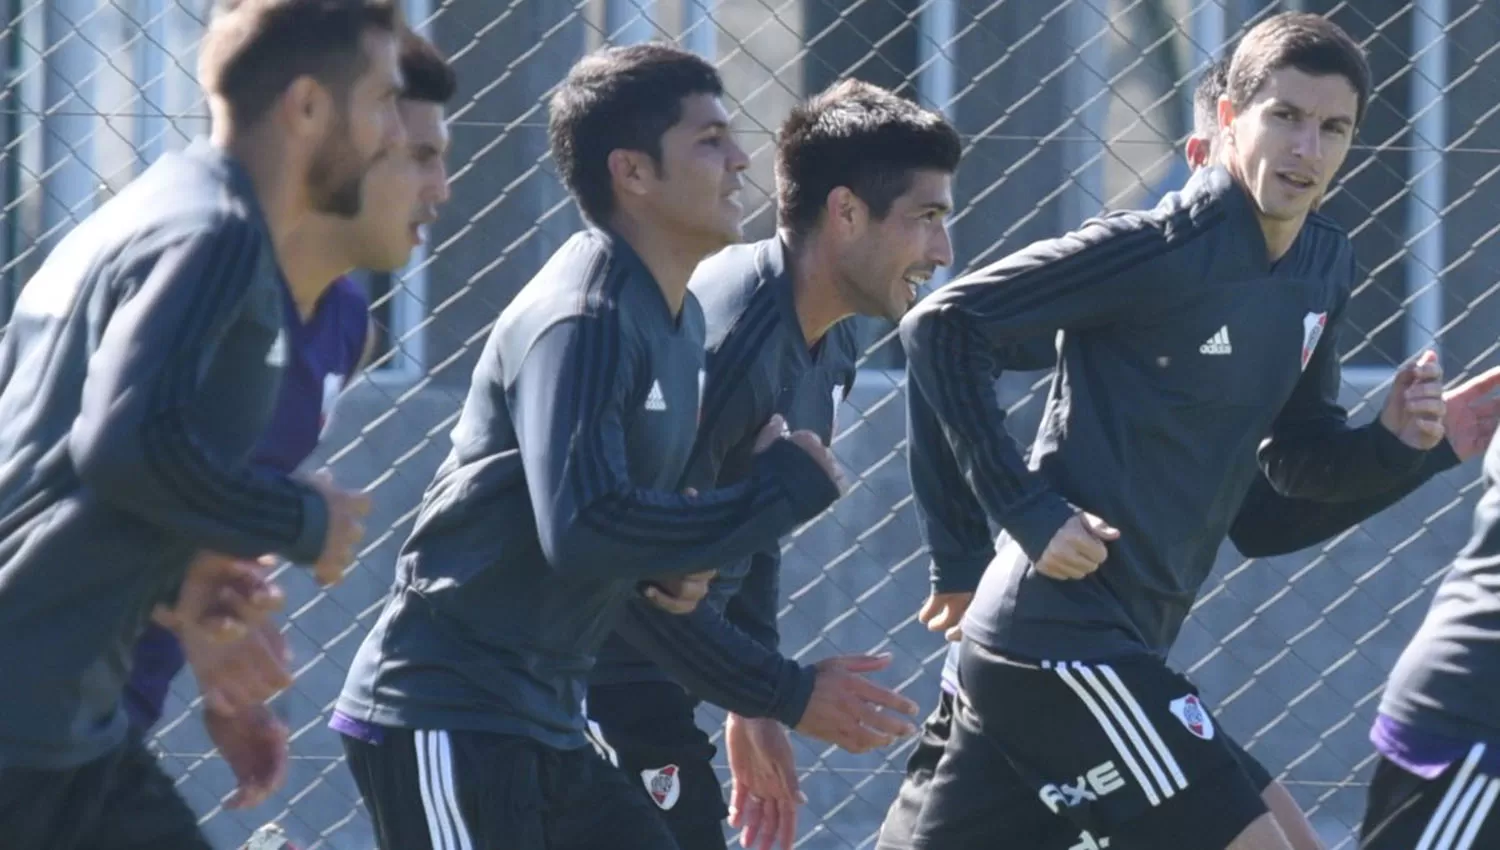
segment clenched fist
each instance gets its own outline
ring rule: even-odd
[[[670,613],[677,614],[684,614],[692,612],[706,595],[717,571],[709,570],[672,578],[654,580],[643,583],[641,591],[643,596],[654,605]]]
[[[1047,577],[1063,580],[1080,579],[1094,572],[1107,556],[1106,542],[1118,539],[1120,532],[1093,514],[1078,513],[1067,521],[1058,531],[1034,566],[1037,571]]]

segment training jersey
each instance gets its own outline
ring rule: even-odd
[[[702,418],[684,484],[698,488],[733,485],[754,471],[753,444],[761,428],[774,413],[782,414],[790,430],[812,430],[826,443],[832,439],[837,411],[853,385],[859,350],[857,329],[851,320],[838,321],[810,346],[797,313],[788,245],[780,237],[729,247],[698,265],[689,287],[704,309],[707,371]],[[590,682],[600,685],[676,681],[700,698],[745,717],[774,717],[796,727],[811,695],[815,671],[780,654],[776,619],[779,606],[780,547],[776,542],[748,558],[721,565],[705,599],[688,615],[672,615],[640,599],[629,602],[614,635],[604,644]]]
[[[649,579],[711,569],[761,550],[832,503],[839,491],[810,455],[783,439],[757,456],[750,474],[733,486],[684,494],[681,486],[698,425],[705,367],[703,313],[691,291],[675,313],[644,262],[624,239],[604,229],[589,229],[570,238],[500,314],[475,367],[471,387],[452,435],[453,447],[424,495],[414,527],[399,556],[394,589],[353,661],[336,708],[344,719],[385,727],[466,730],[527,737],[556,750],[586,746],[582,705],[595,654],[614,626],[620,608]]]
[[[321,436],[330,423],[338,397],[359,367],[369,330],[369,303],[357,282],[341,277],[324,292],[311,316],[304,322],[288,290],[283,299],[288,342],[288,360],[271,422],[251,457],[255,464],[284,473],[292,473],[313,453]],[[151,622],[135,645],[129,682],[125,688],[124,703],[132,729],[143,734],[159,721],[171,683],[186,662],[180,644],[172,631]]]
[[[1490,763],[1499,769],[1500,719],[1495,710],[1500,703],[1500,439],[1492,439],[1484,458],[1483,480],[1486,488],[1475,508],[1471,537],[1446,572],[1423,621],[1391,671],[1379,708],[1381,719],[1374,731],[1377,744],[1391,757],[1406,751],[1409,762],[1427,761],[1433,766],[1462,756],[1474,742],[1490,743]]]
[[[297,563],[314,563],[322,551],[328,519],[324,499],[308,485],[250,462],[253,450],[274,413],[289,350],[282,301],[285,286],[248,173],[205,139],[165,155],[66,235],[22,291],[0,349],[0,675],[7,689],[0,721],[0,768],[69,769],[100,757],[123,742],[128,726],[120,705],[131,653],[153,607],[177,587],[194,552],[206,549],[246,558],[275,553]]]
[[[919,505],[929,522],[943,511],[964,511],[958,526],[975,535],[988,518],[1005,531],[962,624],[965,635],[1004,653],[1042,660],[1085,660],[1142,653],[1166,656],[1253,482],[1264,473],[1280,493],[1320,501],[1348,500],[1391,491],[1419,469],[1426,453],[1409,448],[1377,423],[1352,428],[1337,400],[1340,380],[1336,336],[1355,279],[1354,255],[1347,236],[1321,217],[1310,217],[1288,253],[1272,263],[1250,198],[1221,166],[1201,170],[1152,210],[1111,213],[1061,237],[1042,241],[947,285],[917,305],[901,324],[912,393],[940,424],[945,440],[911,449],[945,453],[972,496]],[[1017,345],[1030,338],[1054,339],[1060,330],[1059,359],[1029,464],[1007,433],[991,380]],[[1094,513],[1121,530],[1100,569],[1079,581],[1053,580],[1032,569],[1057,530],[1078,510]]]

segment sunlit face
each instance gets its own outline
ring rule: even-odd
[[[1226,97],[1220,101],[1220,130],[1226,145],[1223,161],[1240,179],[1265,219],[1297,225],[1319,204],[1346,157],[1352,143],[1359,98],[1351,82],[1341,75],[1312,76],[1290,66],[1273,71],[1252,101],[1237,115]]]
[[[1209,165],[1214,152],[1213,146],[1214,138],[1213,134],[1201,132],[1195,132],[1186,140],[1184,152],[1189,168],[1194,171]],[[1316,210],[1322,205],[1324,194],[1319,192],[1313,203],[1311,209]]]
[[[660,169],[648,169],[643,181],[645,202],[653,214],[674,231],[685,234],[696,243],[700,240],[711,250],[740,241],[743,213],[741,199],[742,173],[749,165],[748,156],[735,140],[729,126],[729,116],[719,98],[708,94],[698,94],[683,98],[681,119],[662,135]]]
[[[403,99],[398,110],[405,130],[405,148],[379,160],[369,173],[365,181],[363,209],[358,217],[350,221],[351,239],[360,258],[354,263],[361,268],[384,271],[402,268],[409,260],[411,251],[425,239],[425,227],[436,220],[439,207],[449,199],[449,193],[444,159],[450,143],[442,105]]]
[[[406,132],[410,160],[417,173],[418,184],[417,203],[411,221],[414,241],[420,242],[426,239],[425,228],[437,219],[437,210],[450,199],[450,194],[446,158],[450,145],[450,136],[442,104],[402,99],[399,109]]]
[[[392,34],[369,30],[363,37],[365,70],[351,85],[342,103],[334,108],[334,117],[314,154],[309,176],[309,187],[314,210],[335,216],[354,217],[361,212],[364,179],[376,163],[404,144],[404,129],[397,108],[397,98],[402,86],[396,39]]]
[[[916,300],[918,288],[932,276],[937,267],[951,265],[952,247],[947,227],[947,218],[953,207],[951,173],[924,169],[913,172],[908,190],[894,200],[883,219],[871,218],[857,197],[851,201],[862,209],[854,220],[851,236],[840,252],[845,288],[856,313],[898,321]]]

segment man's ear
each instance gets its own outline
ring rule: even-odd
[[[1194,134],[1188,138],[1185,147],[1185,153],[1187,162],[1191,169],[1196,170],[1203,167],[1207,164],[1210,147],[1210,143],[1208,139],[1200,135]]]
[[[862,229],[868,217],[868,210],[862,200],[845,186],[837,186],[831,190],[825,200],[825,213],[829,224],[847,238],[858,234]]]
[[[607,160],[609,172],[615,189],[623,194],[642,195],[647,191],[646,178],[651,165],[648,155],[642,152],[618,148],[609,153]]]
[[[1223,95],[1218,99],[1217,108],[1218,129],[1221,135],[1231,132],[1237,113],[1228,95]]]

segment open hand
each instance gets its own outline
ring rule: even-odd
[[[797,806],[807,801],[800,790],[794,756],[786,729],[772,718],[745,718],[731,714],[726,718],[725,731],[726,754],[732,778],[729,824],[740,831],[741,847],[769,850],[777,843],[785,850],[791,850],[796,836]]]
[[[1457,457],[1463,462],[1485,451],[1493,437],[1500,419],[1500,399],[1490,395],[1500,386],[1500,367],[1495,367],[1448,390],[1442,395],[1446,407],[1443,419],[1445,436]]]

